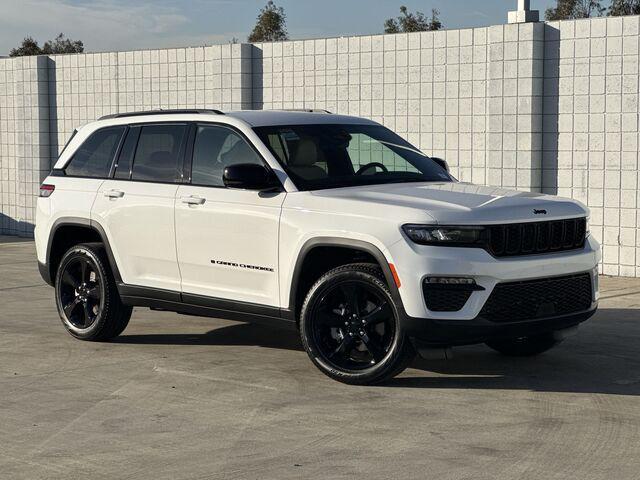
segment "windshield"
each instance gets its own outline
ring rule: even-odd
[[[279,161],[299,190],[312,190],[363,185],[414,182],[449,182],[454,180],[444,169],[399,136],[383,126],[375,125],[345,125],[320,124],[312,125],[272,126],[255,128],[256,133]]]

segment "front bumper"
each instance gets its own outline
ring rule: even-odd
[[[490,340],[516,338],[548,333],[573,327],[589,319],[597,311],[597,305],[595,301],[591,308],[586,311],[567,315],[507,323],[497,323],[485,318],[480,317],[466,321],[444,320],[410,317],[405,315],[403,321],[404,326],[409,336],[417,340],[423,345],[430,347],[444,347],[477,344],[486,342]]]
[[[402,302],[402,319],[403,327],[409,336],[428,347],[443,347],[483,343],[490,340],[523,337],[563,330],[573,327],[588,319],[596,312],[599,295],[598,288],[598,263],[601,257],[599,243],[589,236],[583,249],[547,254],[502,258],[494,258],[486,251],[474,248],[436,247],[422,246],[399,242],[391,247],[388,252],[395,265],[402,283],[398,291]],[[591,304],[587,296],[578,308],[564,311],[549,307],[546,302],[541,303],[539,309],[531,314],[516,309],[522,302],[514,301],[513,313],[508,300],[499,311],[500,318],[490,318],[495,310],[483,308],[499,284],[520,283],[529,284],[541,280],[550,280],[587,274],[591,277]],[[431,311],[427,305],[423,286],[427,276],[442,277],[469,277],[474,279],[477,287],[463,302],[463,307],[455,311]],[[534,292],[540,301],[540,292]]]
[[[582,249],[546,254],[515,257],[495,258],[486,251],[478,248],[468,248],[418,245],[402,240],[393,245],[385,252],[390,262],[394,264],[401,281],[401,286],[398,291],[404,309],[408,317],[441,321],[445,320],[471,322],[479,317],[482,309],[496,286],[501,283],[563,276],[586,272],[594,272],[601,257],[599,244],[590,235]],[[472,277],[481,289],[473,292],[460,310],[454,311],[432,311],[427,306],[423,290],[424,281],[428,276],[439,277]],[[594,302],[598,299],[597,284],[594,277]]]

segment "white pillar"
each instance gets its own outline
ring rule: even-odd
[[[518,0],[517,5],[518,10],[508,12],[508,23],[518,23],[539,22],[539,11],[530,9],[530,0]]]

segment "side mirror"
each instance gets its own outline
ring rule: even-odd
[[[450,171],[447,162],[443,159],[435,157],[429,157],[446,171],[448,172]]]
[[[246,164],[238,164],[227,166],[224,171],[223,178],[223,182],[225,186],[230,188],[251,190],[266,191],[282,187],[274,173],[264,166],[256,164]]]

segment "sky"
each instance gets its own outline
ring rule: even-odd
[[[5,55],[26,36],[33,36],[41,44],[62,32],[69,38],[83,41],[87,52],[204,45],[225,43],[234,38],[244,42],[254,24],[259,10],[266,4],[266,0],[13,0],[0,0],[0,55]],[[382,33],[384,20],[398,15],[400,5],[406,5],[410,11],[430,12],[432,8],[438,9],[445,28],[460,28],[505,23],[508,10],[516,9],[516,0],[276,0],[276,5],[284,7],[287,17],[287,27],[290,38],[295,39]],[[531,0],[532,8],[543,12],[555,0]]]

